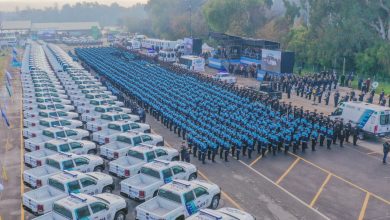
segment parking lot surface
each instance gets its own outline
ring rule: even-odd
[[[215,164],[206,159],[206,164],[191,156],[191,162],[199,168],[199,178],[216,183],[222,188],[222,199],[219,207],[229,206],[244,210],[252,214],[258,219],[390,219],[390,182],[389,167],[381,164],[380,144],[375,141],[370,140],[359,142],[357,147],[347,143],[342,149],[337,145],[332,145],[332,150],[320,147],[314,152],[310,151],[285,154],[281,151],[275,156],[268,154],[264,158],[256,154],[250,159],[242,156],[239,161],[229,156],[229,162],[225,162],[217,158]],[[1,85],[1,95],[7,104],[7,116],[11,123],[11,128],[7,128],[4,123],[0,123],[0,158],[2,166],[2,179],[6,189],[0,197],[0,219],[32,219],[33,216],[21,208],[21,195],[30,189],[24,186],[21,178],[21,174],[25,168],[23,162],[23,148],[21,136],[22,125],[21,120],[21,87],[17,69],[13,69],[15,78],[12,82],[14,90],[13,96],[9,98],[5,86]],[[163,136],[167,146],[179,149],[183,140],[148,114],[146,123],[151,124],[152,132]],[[140,203],[127,199],[129,212],[126,219],[134,219],[134,209]],[[115,179],[116,183],[116,190],[112,193],[119,194],[119,179]],[[321,107],[318,111],[330,112],[329,107]],[[305,103],[300,97],[293,102]],[[312,104],[306,103],[305,107]],[[255,83],[246,79],[250,83]]]

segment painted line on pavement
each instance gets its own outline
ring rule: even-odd
[[[225,198],[237,208],[244,211],[244,209],[233,199],[225,192],[221,190],[221,195]],[[198,174],[203,178],[208,181],[211,182],[208,177],[199,170],[198,169]],[[165,145],[171,148],[175,148],[173,146],[166,141],[164,141]],[[157,133],[156,133],[152,128],[151,131],[154,134],[159,134]]]
[[[241,163],[252,171],[258,175],[262,177],[269,182],[290,196],[294,199],[301,203],[303,205],[310,209],[325,219],[331,220],[330,219],[330,218],[326,216],[322,213],[316,209],[315,209],[312,207],[311,207],[305,202],[287,190],[281,186],[277,184],[266,176],[255,169],[251,167],[247,164],[241,161],[238,161]]]
[[[362,206],[358,219],[359,220],[363,220],[365,216],[366,211],[368,204],[370,196],[370,193],[367,192]]]
[[[255,159],[252,163],[249,164],[250,167],[251,165],[251,167],[259,161],[262,157],[262,155],[259,156],[259,157]],[[266,150],[265,153],[266,155],[268,152],[268,150]]]
[[[310,204],[310,205],[312,208],[318,199],[324,188],[327,184],[331,178],[332,175],[330,174],[329,173],[319,189],[316,194],[312,200]]]
[[[356,188],[364,192],[369,193],[370,193],[370,195],[376,198],[389,205],[390,205],[390,201],[385,199],[380,196],[373,193],[351,182],[342,177],[341,177],[334,173],[323,168],[318,165],[297,155],[290,152],[289,153],[289,154],[299,158],[303,161],[321,170],[326,173],[330,174],[334,177]]]
[[[300,160],[300,158],[296,158],[296,159],[289,167],[279,178],[276,182],[276,184],[278,184],[279,186],[280,183],[288,174],[295,166]]]

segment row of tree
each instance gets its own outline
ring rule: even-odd
[[[59,21],[99,21],[102,26],[109,25],[120,25],[125,27],[131,32],[139,32],[150,36],[168,39],[177,39],[192,35],[199,37],[207,38],[209,31],[213,31],[257,38],[266,38],[282,42],[283,49],[291,50],[296,52],[296,64],[304,66],[315,66],[319,69],[326,68],[341,69],[345,63],[345,69],[365,74],[386,76],[390,75],[390,0],[384,0],[222,0],[150,0],[144,5],[139,4],[128,8],[113,4],[109,6],[93,3],[78,3],[74,5],[65,5],[61,8],[53,7],[41,10],[29,8],[2,15],[9,18],[28,19],[36,22]]]

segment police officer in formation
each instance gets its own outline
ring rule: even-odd
[[[283,151],[288,154],[292,146],[293,154],[299,149],[304,153],[311,142],[311,148],[314,152],[319,138],[321,148],[326,138],[328,149],[331,149],[331,142],[339,138],[341,147],[346,134],[342,121],[332,121],[327,117],[316,112],[303,111],[303,107],[296,107],[273,98],[260,94],[255,91],[239,88],[197,73],[164,63],[157,65],[149,58],[150,63],[138,59],[128,54],[124,55],[132,62],[122,62],[115,56],[112,48],[93,48],[91,53],[83,55],[85,60],[92,56],[101,56],[101,63],[88,63],[93,68],[108,75],[114,87],[120,89],[126,96],[136,101],[139,106],[158,120],[165,126],[187,141],[188,148],[181,147],[181,159],[187,161],[190,153],[204,164],[208,159],[215,163],[215,157],[219,154],[221,159],[227,162],[229,153],[239,161],[241,155],[251,157],[254,150],[257,149],[257,153],[265,157],[268,150],[274,156]],[[309,78],[283,78],[278,86],[283,90],[288,90],[289,84],[313,88],[321,86],[330,89],[335,82],[329,73],[313,81]],[[143,122],[145,117],[140,117]]]

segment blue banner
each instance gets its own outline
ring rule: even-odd
[[[10,128],[10,124],[5,112],[2,108],[1,110],[1,113],[2,117],[4,120],[8,128],[9,126]]]

